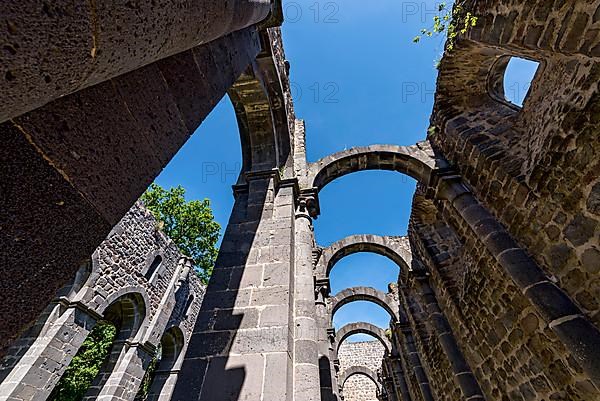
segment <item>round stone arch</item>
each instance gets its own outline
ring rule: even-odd
[[[365,366],[356,365],[348,368],[341,373],[340,378],[340,382],[342,389],[343,389],[347,380],[351,377],[355,375],[363,375],[367,377],[372,380],[375,385],[377,386],[377,390],[380,391],[380,384],[377,378],[377,374],[371,369]]]
[[[371,287],[353,287],[342,290],[331,299],[331,320],[336,312],[343,306],[355,301],[368,301],[376,304],[386,310],[394,322],[399,322],[400,320],[398,302],[389,294],[383,293],[383,292]]]
[[[150,304],[150,300],[144,288],[134,286],[121,289],[111,294],[99,307],[95,308],[96,313],[100,315],[106,320],[113,322],[120,322],[118,337],[120,339],[127,339],[142,338],[145,333],[145,324],[149,319],[151,315]]]
[[[171,370],[175,368],[178,363],[185,344],[185,337],[182,330],[179,326],[172,326],[166,330],[161,338],[162,356],[158,369],[163,370]]]
[[[377,339],[383,346],[387,354],[391,353],[392,347],[390,340],[387,337],[384,330],[379,327],[367,322],[355,322],[345,325],[336,332],[336,341],[338,350],[342,343],[350,336],[356,334],[365,334],[370,335]]]
[[[402,282],[406,282],[408,274],[411,269],[412,255],[409,242],[407,237],[394,237],[365,234],[366,235],[353,235],[345,238],[332,244],[323,250],[317,264],[317,271],[328,278],[335,264],[345,257],[355,253],[367,252],[377,254],[388,258],[394,262],[399,268]]]
[[[242,172],[239,183],[244,181],[244,173],[277,169],[292,165],[292,133],[293,127],[288,119],[288,112],[286,105],[290,90],[284,66],[277,63],[273,55],[272,46],[266,45],[251,66],[250,64],[228,91],[229,96],[236,114],[240,135],[242,150]],[[268,44],[281,39],[272,33],[260,31],[261,43]]]
[[[345,175],[359,171],[372,170],[381,170],[396,171],[408,175],[428,187],[434,170],[448,167],[448,163],[444,160],[435,157],[429,143],[425,141],[411,146],[381,145],[374,145],[363,147],[356,147],[327,156],[309,165],[309,187],[314,189],[318,192],[330,182]]]

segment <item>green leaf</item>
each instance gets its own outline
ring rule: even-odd
[[[185,188],[179,186],[166,190],[156,184],[152,184],[140,199],[153,214],[157,220],[163,223],[162,231],[174,241],[182,252],[193,259],[196,272],[204,283],[208,283],[218,252],[217,244],[220,234],[220,225],[214,221],[214,216],[208,199],[185,201]]]

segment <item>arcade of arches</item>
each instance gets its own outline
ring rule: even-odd
[[[306,158],[304,122],[295,117],[280,27],[283,14],[279,0],[237,0],[225,3],[196,1],[182,6],[171,1],[109,5],[103,1],[46,5],[41,13],[34,2],[4,2],[0,7],[3,20],[0,131],[4,140],[0,149],[2,186],[0,284],[0,400],[48,400],[96,323],[108,320],[117,331],[106,357],[81,397],[86,400],[267,401],[331,401],[373,396],[385,401],[505,401],[600,401],[600,29],[600,1],[465,0],[463,6],[479,17],[477,26],[458,36],[454,49],[441,60],[430,129],[425,140],[411,146],[380,145],[352,148],[311,163]],[[239,125],[243,156],[242,171],[233,189],[235,202],[213,274],[206,289],[190,273],[191,265],[136,200],[225,94],[231,98]],[[417,180],[407,237],[360,235],[344,238],[323,249],[315,242],[313,220],[320,214],[319,191],[341,176],[364,170],[389,170]],[[385,292],[364,286],[329,293],[329,274],[339,260],[355,252],[374,252],[398,264],[399,279]],[[510,56],[539,61],[538,70],[522,108],[504,99],[503,80]],[[339,308],[355,301],[371,301],[390,314],[388,328],[358,321],[334,330],[331,317]],[[372,335],[377,341],[366,346],[344,340],[356,333]],[[339,354],[358,355],[361,348],[376,347],[351,362],[340,363]]]

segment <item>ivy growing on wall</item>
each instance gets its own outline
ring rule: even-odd
[[[446,51],[451,51],[454,49],[456,40],[459,34],[466,34],[469,30],[477,25],[478,17],[473,14],[465,8],[465,0],[460,0],[451,5],[445,2],[439,3],[437,13],[433,18],[433,25],[428,28],[422,28],[420,34],[413,38],[413,43],[419,43],[423,37],[432,37],[446,34]],[[437,61],[436,66],[440,63]]]

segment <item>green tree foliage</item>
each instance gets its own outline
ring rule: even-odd
[[[116,333],[116,327],[111,323],[104,321],[100,321],[94,327],[72,360],[65,372],[49,397],[49,401],[78,401],[82,399],[94,379],[97,375],[104,361],[108,355]]]
[[[464,34],[477,24],[478,18],[463,7],[464,0],[457,0],[453,6],[448,6],[447,2],[443,2],[438,5],[438,12],[433,19],[433,26],[421,29],[421,34],[414,37],[413,40],[414,43],[419,43],[422,37],[431,37],[446,33],[447,37],[446,46],[446,50],[452,51],[454,47],[456,39],[459,34]]]
[[[221,226],[215,221],[208,199],[185,201],[185,189],[180,186],[166,190],[154,182],[141,197],[142,202],[153,214],[159,222],[161,228],[178,246],[181,251],[193,259],[198,276],[206,283],[211,275],[218,252],[217,243]]]

